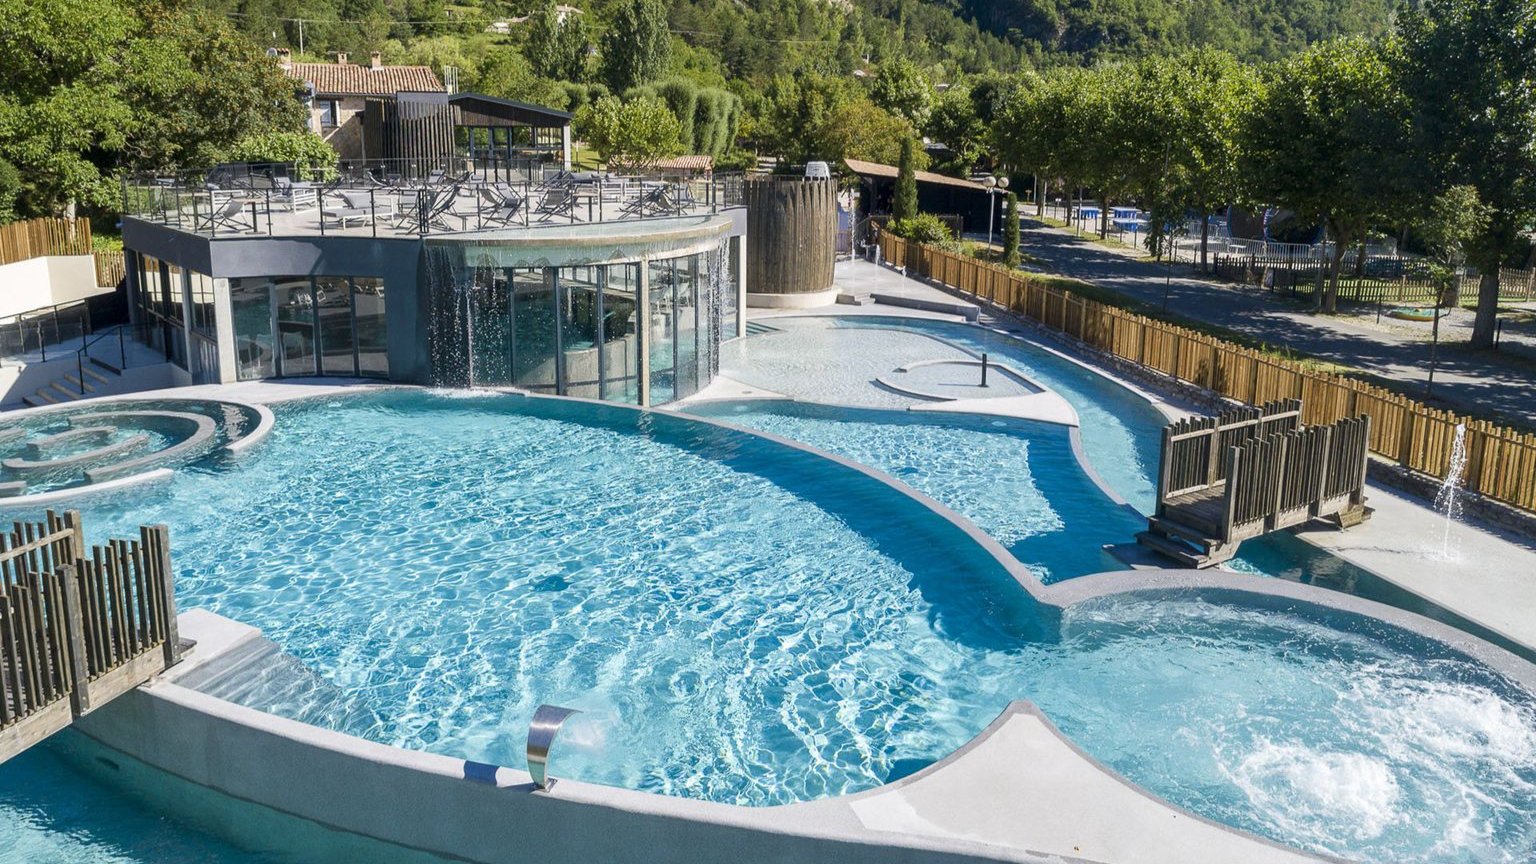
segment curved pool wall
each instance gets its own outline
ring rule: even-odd
[[[1009,559],[1008,555],[1003,555],[995,543],[989,543],[988,539],[979,534],[973,529],[965,529],[968,534],[977,544],[978,549],[992,549],[989,553],[1001,567],[1011,573],[1012,577],[1029,590],[1033,586],[1038,589],[1035,585],[1034,580],[1029,573],[1019,567]],[[721,440],[714,441],[714,445],[720,458],[727,458],[727,460],[736,460],[743,464],[751,464],[751,453],[755,447],[741,447],[736,445],[737,437],[728,437]],[[813,487],[822,486],[826,479],[826,468],[825,463],[820,464],[821,470],[816,470],[817,463],[806,463],[806,468],[811,476],[808,481]],[[644,418],[644,420],[634,420],[630,422],[631,426],[635,423],[652,423],[665,417],[665,415],[649,414],[638,414],[633,417],[640,418]],[[951,599],[964,606],[978,606],[974,602],[973,596],[966,596],[966,592],[960,592],[960,596]],[[1185,573],[1175,573],[1170,579],[1175,586],[1180,586],[1180,580],[1185,580],[1190,577]],[[965,527],[965,520],[959,520],[951,515],[946,515],[945,520],[957,527]],[[557,400],[517,400],[515,399],[516,403],[524,403],[530,406],[534,406],[539,403],[550,403]],[[686,426],[676,426],[676,423],[688,424],[689,423],[697,423],[697,421],[687,421],[677,420],[673,425],[667,428],[679,432]],[[956,613],[963,616],[970,615],[975,609],[951,609],[951,614]],[[868,469],[857,469],[857,466],[844,466],[847,467],[853,467],[867,477],[873,477],[879,480],[878,476],[869,474]],[[1220,577],[1233,579],[1233,586],[1239,586],[1243,583],[1244,577]],[[263,714],[252,712],[252,715],[248,715],[253,724],[258,722]],[[604,413],[611,416],[616,409],[612,406],[608,406]],[[876,523],[883,524],[888,523],[888,519],[876,518]],[[688,440],[697,440],[697,437],[691,437],[691,435],[683,435]],[[1063,583],[1063,586],[1071,586],[1076,580]],[[642,799],[647,799],[654,798],[654,796],[642,795]],[[792,476],[790,480],[791,485],[798,482]],[[1206,581],[1201,581],[1201,586],[1210,586]],[[463,765],[459,763],[459,772],[465,769]],[[1034,619],[1037,614],[1033,612],[1028,614]],[[982,606],[988,606],[993,602],[990,600]],[[570,407],[565,407],[566,413],[570,412]],[[971,726],[972,731],[978,728],[976,726]],[[902,495],[909,495],[903,489]],[[989,593],[983,588],[983,595]],[[720,441],[728,441],[724,444],[720,444]],[[886,480],[880,480],[880,483],[886,483]],[[1016,588],[1013,593],[1019,595]],[[826,492],[818,492],[824,496]],[[1253,580],[1245,580],[1250,584]],[[175,756],[175,758],[183,758],[183,756]],[[943,509],[937,511],[943,514]],[[1266,590],[1270,590],[1266,583]],[[172,756],[167,755],[166,758],[172,758]],[[625,427],[625,422],[620,424]],[[664,430],[664,436],[668,431]],[[891,487],[891,489],[897,489],[897,487]],[[92,523],[88,519],[88,525]],[[940,613],[941,617],[946,613]],[[994,706],[994,712],[998,709]],[[625,412],[625,414],[630,414],[630,412]],[[914,498],[914,500],[919,500],[919,498]]]
[[[1156,504],[1153,477],[1165,417],[1146,397],[1107,376],[1061,354],[1010,335],[976,325],[903,316],[861,315],[857,316],[778,316],[762,320],[770,329],[806,328],[813,338],[793,345],[794,363],[786,368],[772,366],[772,375],[755,374],[748,369],[753,341],[765,338],[764,332],[726,346],[724,374],[770,391],[788,390],[793,404],[780,399],[712,400],[687,404],[688,413],[741,422],[792,437],[802,433],[813,446],[854,456],[905,478],[957,463],[956,453],[928,468],[891,460],[900,450],[865,446],[879,441],[838,432],[838,411],[864,411],[868,406],[846,404],[847,386],[830,377],[814,336],[835,332],[879,330],[920,335],[955,345],[965,352],[1003,358],[1064,397],[1083,418],[1074,441],[1080,446],[1079,463],[1114,502],[1125,501],[1140,520]],[[1228,569],[1324,586],[1408,610],[1461,629],[1535,662],[1536,651],[1403,589],[1364,568],[1326,552],[1286,531],[1246,541],[1237,557],[1225,565]],[[986,478],[973,489],[965,489],[964,477],[935,477],[926,490],[980,524],[1009,505]],[[945,429],[947,421],[935,414],[920,411],[919,419],[895,419],[896,410],[861,415],[880,424],[920,423]],[[981,438],[1008,430],[987,420],[963,426]],[[1112,534],[1124,520],[1106,513],[1104,523],[1087,522],[1095,532]],[[949,441],[949,446],[996,450],[996,444],[975,444],[962,438]],[[868,381],[867,370],[851,369],[861,384]],[[893,401],[880,407],[904,410],[904,405]],[[1134,530],[1114,541],[1130,542]],[[793,429],[797,417],[810,422]]]
[[[730,422],[806,444],[887,473],[966,517],[1046,583],[1122,567],[1103,547],[1125,542],[1145,526],[1142,517],[1118,503],[1086,472],[1074,440],[1077,430],[1056,424],[992,416],[853,408],[784,400],[714,400],[688,405],[686,414]]]
[[[0,430],[0,486],[10,494],[0,497],[0,508],[14,510],[66,504],[78,496],[166,479],[175,469],[228,459],[262,441],[274,426],[273,412],[265,406],[219,399],[173,398],[146,400],[127,395],[7,412]]]
[[[824,338],[829,331],[893,331],[937,340],[936,350],[948,349],[974,359],[984,352],[1004,360],[1032,380],[1062,396],[1077,412],[1085,454],[1100,476],[1118,494],[1142,512],[1149,512],[1156,496],[1149,476],[1157,461],[1164,416],[1143,397],[1099,373],[1041,347],[985,328],[966,324],[898,316],[861,315],[855,316],[774,316],[759,323],[782,332],[764,332],[730,343],[724,351],[722,373],[767,391],[786,394],[798,400],[846,407],[905,408],[911,399],[849,402],[851,388],[868,389],[868,382],[904,363],[923,358],[912,355],[921,348],[903,347],[900,354],[885,357],[826,350]],[[753,346],[766,339],[790,339],[790,345],[782,352],[793,360],[757,373],[750,368]]]

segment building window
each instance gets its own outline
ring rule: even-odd
[[[388,377],[387,334],[384,285],[381,279],[366,277],[323,277],[293,276],[268,279],[230,279],[230,291],[239,379],[325,375]]]
[[[331,99],[320,99],[315,102],[319,115],[319,121],[321,129],[333,129],[339,126],[339,116],[338,101]]]

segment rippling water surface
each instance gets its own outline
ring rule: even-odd
[[[170,521],[184,599],[257,626],[354,699],[347,711],[310,718],[384,742],[516,765],[527,720],[540,701],[572,705],[587,713],[560,765],[567,776],[713,800],[766,805],[866,789],[948,754],[986,725],[1013,698],[1031,698],[1092,753],[1151,789],[1214,818],[1323,850],[1430,858],[1445,836],[1463,836],[1457,850],[1518,848],[1529,828],[1510,816],[1532,809],[1531,706],[1467,663],[1420,660],[1421,647],[1350,635],[1302,619],[1190,601],[1113,601],[1076,611],[1064,642],[1036,641],[1033,611],[1006,576],[952,533],[936,542],[931,520],[851,472],[738,435],[657,416],[635,426],[632,414],[510,398],[456,398],[404,392],[283,407],[274,438],[234,469],[189,473],[147,500],[92,506],[87,524],[121,530],[144,518]],[[1020,514],[992,527],[1022,536],[1057,524],[1058,466],[1014,477]],[[1483,723],[1443,740],[1426,738],[1425,706]],[[306,703],[287,692],[273,708],[305,716]]]
[[[585,711],[558,754],[556,774],[685,796],[763,806],[867,789],[943,757],[973,737],[1014,698],[1032,699],[1087,751],[1156,793],[1214,819],[1318,850],[1379,860],[1526,861],[1532,857],[1536,785],[1536,713],[1531,702],[1479,667],[1392,632],[1361,632],[1282,612],[1240,609],[1191,596],[1102,600],[1071,610],[1062,639],[1042,641],[1034,607],[1007,574],[956,529],[863,475],[757,438],[681,419],[541,400],[394,392],[281,406],[274,436],[243,460],[183,471],[168,485],[83,505],[94,540],[150,520],[170,523],[181,600],[254,625],[310,667],[338,700],[287,687],[248,696],[250,703],[379,741],[516,766],[529,717],[541,701]],[[1058,443],[1025,440],[1029,471],[1009,478],[1021,513],[996,512],[994,529],[1018,546],[1071,512],[1045,457]],[[1044,546],[1036,566],[1070,570]]]

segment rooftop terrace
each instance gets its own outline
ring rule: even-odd
[[[707,215],[741,204],[742,176],[727,175],[685,180],[666,180],[595,172],[577,173],[532,168],[470,171],[453,177],[435,171],[419,176],[402,176],[382,169],[347,171],[330,180],[310,181],[290,179],[301,174],[282,165],[257,171],[218,169],[135,179],[124,183],[125,216],[211,238],[345,236],[397,238],[624,223]]]

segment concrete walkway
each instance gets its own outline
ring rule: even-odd
[[[1271,345],[1283,346],[1394,381],[1417,385],[1412,395],[1419,399],[1427,377],[1429,349],[1419,334],[1374,328],[1345,316],[1313,315],[1308,306],[1272,296],[1259,289],[1207,281],[1178,266],[1170,267],[1143,258],[1138,250],[1107,245],[1032,221],[1026,221],[1021,239],[1022,249],[1040,260],[1044,271],[1082,279],[1157,307],[1166,303],[1169,313],[1224,327]],[[1536,426],[1536,367],[1527,359],[1473,351],[1463,346],[1441,344],[1434,403],[1469,414],[1531,427]]]

